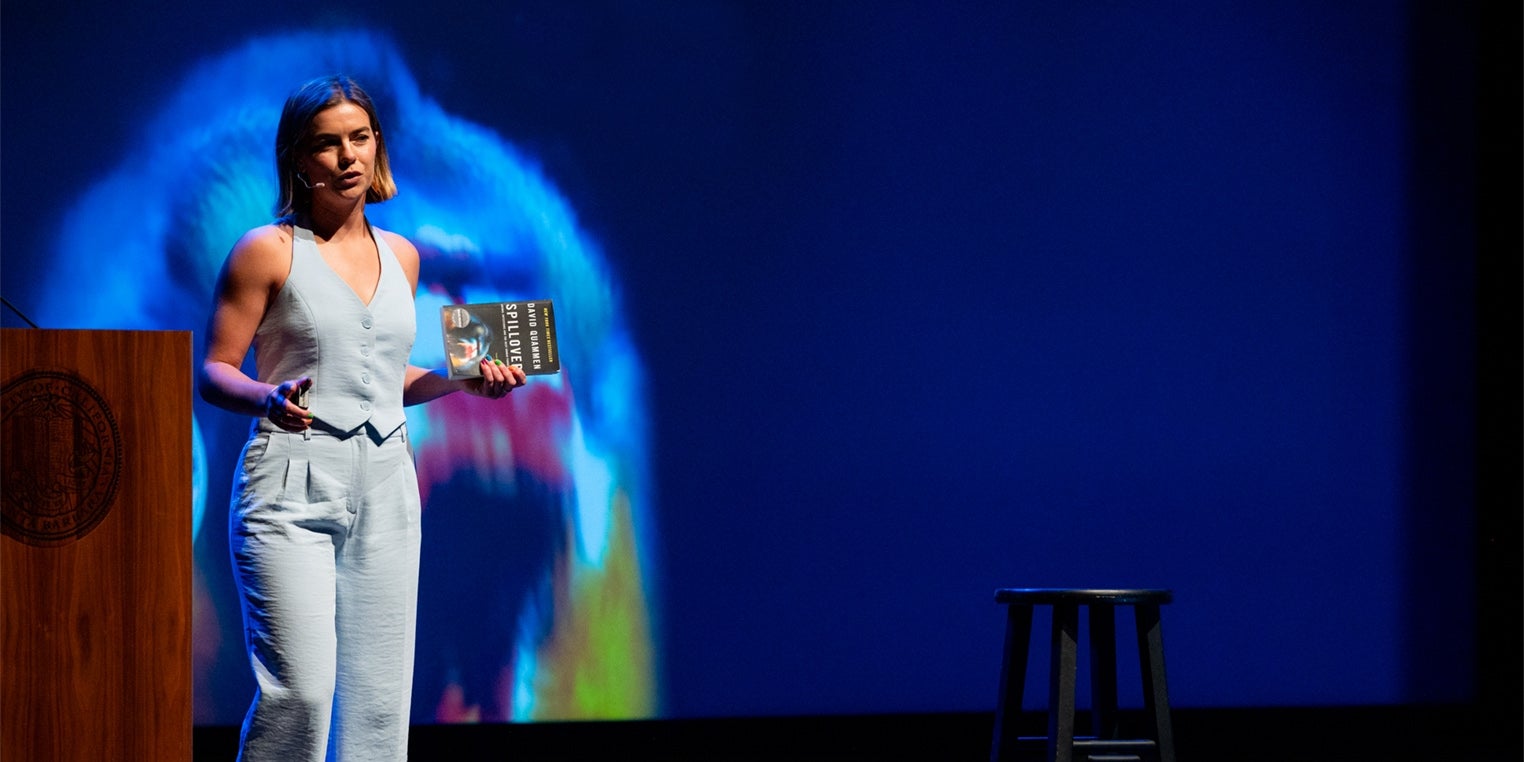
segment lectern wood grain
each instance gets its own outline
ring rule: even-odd
[[[0,383],[4,383],[0,487],[6,517],[0,554],[0,760],[191,760],[191,520],[191,336],[189,332],[5,330],[0,333]]]

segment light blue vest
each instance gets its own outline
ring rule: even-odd
[[[380,254],[381,276],[369,305],[323,260],[310,230],[294,226],[291,271],[256,331],[254,346],[257,374],[260,381],[275,384],[304,376],[314,379],[308,402],[318,426],[348,433],[370,423],[381,437],[389,436],[405,423],[402,400],[405,371],[416,334],[416,321],[412,290],[399,262],[376,227],[370,228]],[[258,428],[275,427],[266,418],[255,422]]]

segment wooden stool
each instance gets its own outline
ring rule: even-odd
[[[994,601],[1007,606],[1007,623],[991,756],[992,762],[1034,756],[1042,748],[1050,762],[1121,762],[1125,760],[1169,762],[1175,761],[1160,622],[1160,606],[1172,601],[1171,591],[1152,589],[1102,590],[1096,589],[997,589]],[[1143,689],[1144,713],[1152,734],[1142,739],[1118,739],[1115,610],[1118,605],[1134,606]],[[1053,606],[1048,733],[1046,738],[1017,738],[1017,719],[1021,711],[1035,605]],[[1075,699],[1077,675],[1078,608],[1087,606],[1090,631],[1093,737],[1075,739]]]

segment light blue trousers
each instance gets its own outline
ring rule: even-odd
[[[416,471],[404,428],[382,441],[369,426],[348,437],[313,431],[303,434],[256,430],[245,447],[234,482],[230,522],[230,542],[236,580],[241,591],[245,641],[258,690],[242,727],[240,760],[375,762],[406,759],[414,652],[421,513]]]

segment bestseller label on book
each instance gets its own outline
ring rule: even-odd
[[[555,319],[552,301],[548,299],[451,305],[441,308],[447,362],[450,379],[481,377],[480,364],[483,360],[499,360],[506,364],[518,366],[528,375],[554,374],[560,372],[560,357],[556,339]]]

